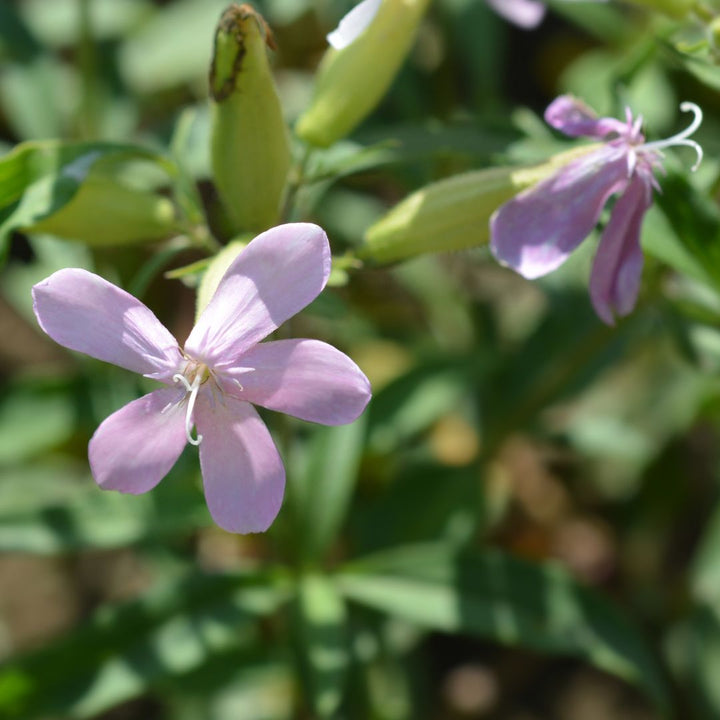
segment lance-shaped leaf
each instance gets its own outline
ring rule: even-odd
[[[323,428],[317,428],[307,446],[307,453],[304,472],[295,473],[290,489],[295,517],[298,553],[305,562],[318,562],[339,532],[352,497],[365,438],[366,419],[362,417],[349,425]]]
[[[300,579],[295,607],[295,622],[297,647],[301,674],[304,678],[304,686],[312,709],[319,718],[334,718],[343,696],[345,677],[349,660],[348,639],[346,635],[346,611],[343,599],[339,595],[331,580],[320,575],[308,575]]]
[[[89,718],[119,703],[142,694],[161,682],[199,669],[217,655],[248,646],[256,640],[255,618],[274,612],[287,598],[289,585],[283,577],[271,573],[247,572],[227,575],[192,575],[148,593],[140,600],[101,609],[84,626],[65,637],[33,653],[6,663],[0,672],[0,716],[9,720],[28,720],[36,717],[59,716],[71,718]]]
[[[668,699],[662,675],[640,632],[625,615],[597,592],[580,586],[561,568],[553,564],[532,564],[498,551],[459,551],[440,544],[428,544],[401,547],[355,562],[336,578],[339,589],[349,599],[434,630],[475,635],[505,644],[517,645],[549,653],[577,656],[604,670],[642,687],[661,710],[667,708]]]

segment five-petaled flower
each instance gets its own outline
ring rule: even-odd
[[[139,373],[165,385],[117,410],[100,425],[89,443],[89,459],[93,474],[100,487],[134,494],[150,490],[170,471],[188,441],[198,446],[206,500],[213,519],[226,530],[242,533],[264,531],[278,514],[284,490],[285,474],[282,462],[268,430],[251,403],[326,425],[346,424],[359,417],[370,398],[369,380],[349,357],[328,344],[308,338],[259,342],[313,300],[324,289],[331,266],[330,250],[325,233],[316,225],[300,223],[279,226],[256,237],[232,263],[182,348],[148,308],[131,295],[95,274],[79,269],[62,269],[33,287],[34,311],[43,330],[61,345]],[[193,423],[197,428],[197,438],[191,437]]]
[[[527,278],[536,278],[555,270],[594,228],[606,203],[612,195],[619,194],[600,241],[591,272],[590,297],[598,316],[607,324],[614,324],[614,314],[625,316],[633,310],[638,296],[643,260],[640,238],[642,220],[652,201],[652,189],[660,190],[653,171],[662,169],[662,148],[674,145],[688,145],[698,153],[695,170],[703,157],[700,146],[688,138],[698,127],[702,118],[701,110],[692,103],[682,103],[681,110],[694,112],[695,117],[690,126],[680,134],[659,142],[645,143],[641,130],[642,118],[634,120],[628,108],[625,122],[612,118],[599,118],[586,106],[574,97],[563,95],[551,103],[545,113],[546,123],[572,137],[584,136],[604,141],[599,147],[565,165],[551,176],[519,194],[498,209],[490,220],[492,251],[499,261]]]

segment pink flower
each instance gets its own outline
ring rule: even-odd
[[[534,0],[486,0],[487,4],[507,20],[523,28],[530,29],[538,26],[544,17],[546,10],[544,3]]]
[[[522,28],[529,29],[537,27],[544,18],[546,10],[546,4],[537,0],[486,0],[487,4],[507,20]],[[585,0],[591,2],[604,2],[607,0]],[[584,0],[564,0],[567,2],[575,2]]]
[[[700,108],[691,103],[682,103],[681,110],[694,112],[695,119],[685,131],[664,141],[645,143],[641,130],[642,118],[634,120],[628,108],[625,122],[611,118],[597,118],[589,108],[571,96],[560,96],[545,111],[546,123],[572,137],[585,136],[605,141],[600,147],[567,164],[550,177],[521,193],[500,207],[493,215],[490,222],[492,251],[499,261],[530,279],[547,274],[560,266],[597,224],[601,211],[612,195],[620,194],[602,235],[591,273],[590,296],[597,315],[607,324],[614,325],[614,313],[620,316],[628,315],[635,306],[639,290],[643,258],[640,243],[640,231],[643,218],[652,201],[652,188],[660,189],[653,172],[662,168],[662,148],[672,145],[688,145],[697,151],[698,158],[693,171],[701,161],[702,151],[697,143],[686,138],[696,130],[702,119]]]
[[[104,420],[89,443],[89,460],[94,478],[102,488],[137,494],[150,490],[171,470],[187,442],[198,446],[206,500],[213,519],[225,530],[242,533],[267,530],[280,509],[286,472],[268,430],[251,403],[315,422],[331,425],[350,423],[362,413],[371,395],[368,380],[351,359],[333,347],[317,340],[299,339],[259,342],[313,300],[324,289],[332,264],[326,234],[316,225],[298,223],[276,227],[256,237],[233,262],[182,348],[148,308],[131,295],[98,276],[81,269],[62,269],[33,287],[34,309],[41,328],[59,344],[159,381],[164,386],[132,402]],[[197,428],[197,439],[191,436],[193,423]]]

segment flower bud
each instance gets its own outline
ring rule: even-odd
[[[350,133],[378,104],[392,83],[411,46],[429,0],[383,0],[377,14],[364,32],[348,46],[340,50],[329,48],[319,66],[312,105],[300,118],[296,126],[296,133],[300,138],[313,145],[325,147]]]
[[[545,163],[528,167],[499,167],[464,173],[430,184],[408,196],[368,229],[357,254],[359,258],[373,262],[393,262],[426,253],[458,250],[486,244],[489,239],[489,220],[494,211],[513,196],[556,172],[561,166],[598,147],[592,143],[557,155]]]
[[[252,234],[246,234],[231,241],[216,254],[209,262],[198,287],[196,302],[196,322],[208,305],[227,270],[242,251],[248,244],[252,238]]]
[[[103,173],[90,171],[71,200],[56,212],[22,229],[28,232],[45,233],[64,238],[81,241],[92,246],[117,245],[165,238],[179,229],[172,201],[149,190],[142,190],[128,186]]]
[[[234,231],[262,231],[278,223],[281,201],[291,159],[288,134],[267,56],[267,47],[274,47],[272,35],[263,18],[248,4],[230,6],[224,13],[216,30],[214,54],[210,74],[210,89],[212,102],[211,153],[213,177]]]

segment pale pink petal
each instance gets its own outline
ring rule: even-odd
[[[633,310],[639,291],[643,261],[643,256],[640,244],[640,235],[642,220],[652,200],[651,188],[641,177],[635,176],[615,205],[610,220],[603,233],[593,265],[590,282],[590,294],[593,305],[599,317],[610,326],[614,324],[614,313],[620,316],[625,316]]]
[[[81,269],[63,269],[53,274],[33,287],[34,310],[40,326],[53,340],[66,347],[139,373],[163,379],[171,377],[181,358],[177,342],[151,311],[133,296],[97,275]]]
[[[252,405],[226,394],[216,399],[206,393],[198,397],[195,413],[196,428],[202,437],[199,449],[200,461],[207,504],[214,521],[227,531],[239,533],[261,532],[268,528],[278,513],[284,492],[285,473],[281,459],[268,430]]]
[[[499,14],[514,24],[527,29],[531,29],[539,25],[545,14],[546,9],[544,4],[536,0],[486,0],[487,4],[491,7]]]
[[[498,260],[528,278],[535,278],[551,272],[563,263],[569,255],[593,229],[606,202],[611,195],[624,189],[627,183],[627,153],[624,149],[605,146],[570,163],[549,178],[521,193],[500,207],[491,218],[491,250]]]
[[[89,443],[89,461],[94,479],[104,489],[110,489],[133,494],[143,493],[153,488],[170,470],[180,455],[186,443],[185,422],[185,403],[181,402],[184,392],[173,388],[162,388],[129,403],[108,417],[98,428]]]
[[[357,39],[367,28],[375,17],[383,0],[363,0],[342,18],[337,28],[327,35],[328,42],[335,48],[339,50],[349,45]]]
[[[247,401],[306,420],[328,425],[338,425],[352,422],[362,413],[371,396],[369,381],[359,368],[348,356],[324,342],[308,339],[291,339],[259,344],[243,355],[236,366],[225,372],[231,381],[226,384],[227,391]]]
[[[603,138],[611,132],[622,133],[628,129],[628,124],[614,118],[598,118],[595,112],[580,100],[570,95],[564,95],[555,99],[547,108],[544,115],[545,120],[549,125],[571,137],[585,136],[599,138]]]
[[[329,244],[324,231],[316,225],[305,223],[296,223],[278,226],[259,235],[243,250],[226,272],[210,302],[202,314],[186,342],[185,349],[188,354],[219,369],[232,365],[239,356],[307,305],[321,292],[329,276],[331,261]]]

